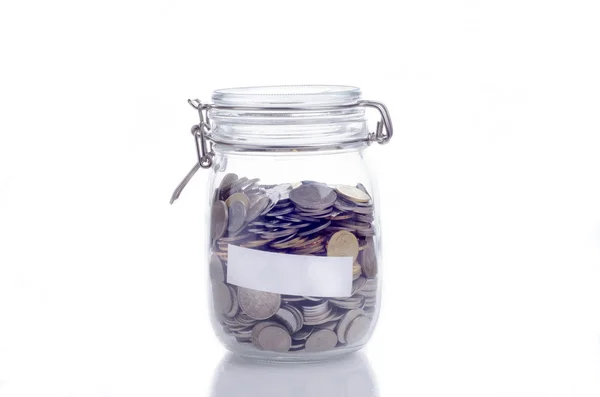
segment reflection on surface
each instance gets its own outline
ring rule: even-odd
[[[229,354],[222,360],[215,372],[213,379],[213,384],[211,397],[360,397],[379,397],[373,375],[366,356],[360,352],[336,360],[320,363],[298,364],[283,364],[257,363]]]

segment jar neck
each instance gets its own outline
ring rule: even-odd
[[[324,108],[318,108],[307,110],[289,109],[285,110],[277,109],[246,110],[221,108],[211,108],[208,113],[211,127],[207,137],[219,146],[233,145],[246,150],[316,150],[356,144],[365,142],[368,136],[368,132],[364,108],[352,107],[330,109]]]

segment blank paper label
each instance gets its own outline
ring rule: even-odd
[[[252,289],[280,294],[319,297],[351,297],[352,281],[352,271],[353,261],[352,257],[329,257],[309,256],[275,253],[229,245],[228,250],[227,282],[231,284]]]

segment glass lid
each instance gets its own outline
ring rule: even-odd
[[[282,86],[269,86],[247,87],[220,89],[213,92],[212,99],[215,106],[242,107],[305,108],[351,105],[357,104],[361,97],[361,92],[358,87],[337,85],[286,85]]]

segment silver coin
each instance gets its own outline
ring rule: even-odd
[[[306,341],[305,348],[306,352],[319,352],[331,350],[337,345],[338,339],[335,332],[331,330],[327,329],[320,329],[313,332]]]
[[[282,220],[287,222],[298,223],[302,223],[303,221],[292,215],[285,215],[281,216],[277,216],[275,217],[279,220]]]
[[[375,229],[373,228],[365,230],[357,230],[356,233],[358,236],[365,237],[372,237],[376,235]]]
[[[335,223],[335,225],[350,228],[354,230],[367,230],[372,228],[372,224],[370,223],[361,222],[357,221],[340,221]]]
[[[338,323],[337,321],[329,321],[322,324],[317,327],[319,329],[328,329],[332,331],[334,331]]]
[[[258,338],[258,344],[265,350],[277,352],[286,352],[290,349],[292,340],[290,335],[288,331],[283,327],[279,325],[274,326],[267,326],[259,333]]]
[[[225,270],[223,264],[217,255],[213,253],[211,256],[209,264],[209,272],[211,280],[215,281],[224,282],[225,280]]]
[[[232,303],[231,308],[226,314],[225,312],[225,316],[229,317],[233,317],[237,314],[239,310],[239,306],[237,298],[237,294],[235,289],[232,285],[227,285],[227,286],[230,291],[231,301]]]
[[[248,181],[248,178],[246,177],[240,177],[231,185],[229,189],[229,193],[230,195],[241,190],[241,189],[238,188],[243,185],[244,185],[244,183]]]
[[[293,332],[296,332],[303,328],[304,324],[304,318],[301,311],[297,308],[295,306],[289,305],[289,309],[294,315],[296,317],[297,325]]]
[[[221,282],[212,282],[213,301],[214,305],[216,311],[221,314],[225,314],[232,310],[233,304],[233,298],[230,291],[229,287],[225,284]]]
[[[261,348],[263,348],[262,347],[259,342],[259,336],[263,329],[270,326],[278,326],[280,325],[275,322],[271,321],[261,321],[254,325],[252,329],[251,338],[252,342],[256,347]]]
[[[289,350],[291,352],[298,352],[304,350],[305,344],[303,341],[292,340],[292,344]]]
[[[280,209],[274,208],[273,210],[266,214],[266,216],[273,217],[285,215],[290,213],[294,211],[294,207],[290,206],[282,209]]]
[[[261,212],[261,215],[264,215],[270,212],[275,206],[279,200],[280,196],[278,192],[272,192],[268,194],[269,202],[269,203],[265,209]]]
[[[333,205],[336,209],[347,212],[352,212],[362,214],[371,214],[373,211],[371,207],[363,207],[359,206],[355,203],[351,202],[338,198]]]
[[[357,188],[361,190],[365,193],[371,197],[368,191],[365,186],[361,183],[358,183],[356,186]]]
[[[333,312],[333,308],[329,308],[327,312],[321,315],[315,316],[304,316],[304,324],[307,325],[320,325],[330,321],[329,318]]]
[[[284,229],[276,231],[262,232],[258,234],[263,238],[273,240],[279,238],[297,234],[296,233],[296,229]]]
[[[231,231],[236,231],[240,230],[243,226],[246,218],[246,207],[242,201],[237,200],[231,202],[229,208],[229,218],[227,230]]]
[[[306,231],[300,232],[299,231],[298,236],[302,237],[310,235],[318,232],[327,228],[331,223],[331,221],[328,221],[316,227]]]
[[[232,332],[238,341],[242,340],[247,341],[251,341],[252,327],[247,327]]]
[[[255,219],[265,210],[269,203],[269,198],[265,196],[261,196],[263,197],[260,197],[253,203],[252,204],[247,212],[246,221],[249,222],[254,220]]]
[[[337,198],[335,191],[327,186],[316,184],[308,184],[306,185],[302,185],[290,191],[289,195],[290,199],[299,207],[311,209],[324,209],[333,205]]]
[[[306,340],[311,335],[315,328],[312,326],[305,326],[300,330],[293,334],[292,337],[295,340]]]
[[[228,225],[228,212],[227,205],[222,201],[218,200],[212,205],[211,216],[211,237],[213,241],[222,237]]]
[[[300,329],[296,315],[292,312],[291,306],[283,306],[273,315],[273,319],[276,320],[286,327],[290,333],[293,333]]]
[[[307,227],[312,225],[314,224],[307,222],[303,222],[305,223],[293,223],[289,225],[285,226],[282,227],[286,228],[299,229]]]
[[[358,295],[353,297],[340,299],[330,299],[330,302],[332,305],[345,310],[362,309],[366,304],[366,299],[363,295]]]
[[[257,182],[261,179],[258,178],[253,178],[255,179],[246,179],[243,183],[237,184],[236,183],[235,190],[235,192],[232,188],[231,193],[249,190],[253,188],[256,182]]]
[[[258,321],[251,318],[244,313],[239,311],[235,317],[235,320],[238,324],[246,326],[252,326],[256,324],[257,322]]]
[[[229,190],[230,188],[238,178],[238,176],[234,173],[229,173],[224,176],[220,183],[219,189],[221,192]]]
[[[293,295],[285,295],[281,297],[287,302],[291,302],[295,303],[304,301],[305,299],[305,297]]]
[[[268,190],[271,192],[281,193],[284,192],[291,190],[292,185],[289,183],[282,183],[284,184],[280,184],[276,185],[270,189]]]
[[[310,217],[315,217],[323,215],[329,215],[334,211],[334,207],[329,207],[315,210],[307,209],[302,208],[297,206],[296,209],[296,213],[303,215],[306,215]]]
[[[367,241],[367,245],[364,250],[361,251],[358,260],[361,266],[363,274],[368,278],[372,279],[377,276],[378,270],[376,253],[373,239],[369,238]]]
[[[328,312],[329,308],[329,304],[328,300],[323,300],[319,299],[319,303],[311,305],[303,305],[302,307],[302,311],[305,317],[306,316],[317,316],[322,314]]]
[[[355,309],[346,313],[340,320],[336,330],[338,339],[340,343],[347,343],[345,338],[347,329],[350,323],[360,316],[364,316],[365,312],[361,309]]]
[[[374,217],[375,216],[371,215],[355,214],[354,219],[356,219],[358,221],[367,223],[371,223],[374,221]]]
[[[257,320],[263,320],[268,318],[275,314],[279,309],[281,305],[281,296],[278,294],[261,291],[240,287],[238,289],[238,299],[240,307],[244,313],[245,313],[250,317]]]
[[[353,345],[361,341],[366,336],[368,332],[370,327],[371,321],[367,316],[361,315],[352,321],[348,326],[345,336],[346,343],[350,345]]]
[[[360,291],[365,285],[367,281],[366,277],[360,276],[355,280],[353,282],[351,295],[354,295]]]
[[[356,187],[345,185],[336,185],[336,191],[338,195],[343,197],[351,201],[356,202],[369,202],[371,199],[369,195],[360,189]]]

